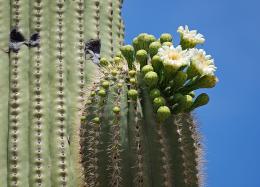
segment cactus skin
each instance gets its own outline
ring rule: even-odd
[[[0,187],[52,186],[85,186],[81,163],[79,134],[80,118],[86,98],[85,94],[89,87],[100,73],[99,69],[89,58],[85,59],[84,47],[86,41],[90,39],[101,38],[104,47],[101,46],[101,55],[112,54],[113,50],[111,46],[119,49],[122,39],[121,21],[119,0],[111,0],[109,9],[118,8],[113,18],[110,12],[100,10],[100,6],[106,6],[106,1],[86,0],[65,1],[61,0],[9,0],[0,0],[0,56],[0,69],[3,71],[0,76],[0,151]],[[33,33],[38,32],[40,36],[40,45],[36,47],[29,47],[23,44],[17,53],[11,51],[9,55],[6,51],[9,47],[9,33],[16,25],[27,40]],[[113,32],[121,33],[120,37],[112,37]],[[105,20],[110,24],[102,25]],[[109,32],[109,37],[105,36]]]

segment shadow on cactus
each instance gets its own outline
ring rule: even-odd
[[[205,93],[196,95],[195,90],[214,87],[218,81],[214,73],[216,69],[213,59],[202,49],[195,48],[199,44],[204,43],[205,39],[195,31],[190,31],[188,26],[178,28],[181,39],[180,45],[174,46],[173,37],[169,34],[162,34],[158,40],[152,35],[142,33],[134,39],[132,45],[121,46],[121,51],[111,60],[102,57],[99,64],[102,72],[100,79],[95,82],[90,91],[81,124],[81,152],[86,184],[93,186],[146,186],[164,186],[189,187],[202,186],[203,182],[201,161],[202,157],[200,138],[195,121],[191,113],[195,109],[208,103],[210,97]]]

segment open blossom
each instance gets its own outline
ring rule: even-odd
[[[164,45],[158,50],[158,54],[163,61],[164,65],[169,66],[176,70],[183,66],[188,65],[189,61],[189,55],[187,51],[188,50],[182,50],[182,48],[181,46],[177,46],[176,48],[173,46],[168,46]]]
[[[181,37],[181,41],[182,39],[185,43],[186,42],[193,44],[193,45],[202,44],[205,42],[204,36],[201,34],[196,31],[198,30],[189,30],[188,26],[186,25],[185,27],[181,26],[178,28],[177,32],[180,33]]]
[[[210,55],[206,55],[206,52],[202,49],[193,49],[191,53],[193,53],[191,57],[191,66],[197,70],[201,75],[213,75],[217,68],[216,67],[214,64],[214,60]]]

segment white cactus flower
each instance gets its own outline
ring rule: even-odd
[[[193,45],[202,44],[205,42],[205,39],[203,35],[197,32],[197,30],[189,30],[188,26],[186,25],[185,27],[181,26],[179,27],[177,31],[180,35],[181,36],[181,40],[184,40],[182,41],[187,42],[193,44]]]
[[[176,48],[173,46],[168,46],[164,45],[158,50],[158,54],[163,61],[164,65],[169,66],[176,70],[183,66],[188,65],[189,61],[189,55],[187,50],[182,50],[182,48],[181,46],[177,46]]]
[[[191,66],[192,66],[202,75],[214,75],[214,73],[216,70],[217,69],[214,63],[214,59],[209,55],[205,54],[207,53],[202,49],[194,49],[192,50],[191,50],[193,54],[191,57]]]

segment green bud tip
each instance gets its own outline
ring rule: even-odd
[[[143,74],[144,75],[149,72],[152,71],[154,71],[153,67],[150,65],[145,65],[142,69],[141,71]]]
[[[165,106],[161,106],[157,111],[157,119],[161,122],[165,121],[166,119],[170,117],[171,113],[170,109],[168,108],[170,107]]]
[[[150,95],[151,99],[154,99],[160,96],[160,90],[156,88],[155,88],[150,91]]]
[[[130,83],[132,84],[136,84],[136,82],[137,82],[135,78],[130,78]]]
[[[130,89],[128,92],[128,97],[132,99],[137,99],[138,94],[137,90],[133,89]]]
[[[208,104],[209,100],[209,96],[205,93],[203,93],[198,96],[197,97],[194,102],[192,106],[192,109],[202,106]]]
[[[129,72],[129,76],[132,77],[134,77],[136,75],[136,71],[134,70],[130,70]]]
[[[153,42],[152,42],[149,47],[149,52],[151,57],[152,57],[158,53],[159,48],[161,48],[161,43],[157,41]]]
[[[151,71],[147,73],[146,72],[144,79],[144,80],[147,86],[148,85],[149,87],[153,87],[157,85],[158,81],[158,76],[156,72]]]
[[[158,72],[162,69],[163,65],[163,62],[161,58],[159,57],[161,56],[156,55],[152,57],[151,63],[155,71]]]
[[[171,35],[172,34],[166,33],[162,34],[160,37],[160,41],[161,43],[168,42],[172,42],[173,39]]]
[[[93,90],[90,95],[92,97],[96,95],[96,94]]]
[[[108,81],[104,81],[102,84],[102,87],[106,89],[108,89],[110,84]]]
[[[138,50],[136,54],[136,61],[140,63],[141,67],[142,67],[147,64],[148,54],[145,50],[141,49],[142,50]]]
[[[114,57],[114,61],[116,65],[117,63],[117,65],[122,63],[123,61],[123,59],[119,57]]]
[[[156,109],[157,109],[161,106],[165,105],[166,103],[165,99],[163,97],[159,96],[160,97],[156,97],[153,101],[153,104]]]
[[[123,85],[122,83],[118,83],[117,85],[120,89]]]
[[[118,71],[116,70],[112,70],[111,72],[112,76],[116,76],[118,73]]]
[[[116,105],[113,109],[113,111],[115,114],[119,114],[120,112],[120,108],[117,106]]]
[[[100,65],[103,66],[108,66],[109,65],[109,61],[105,58],[101,58],[100,61]]]
[[[92,119],[93,122],[97,124],[101,121],[100,120],[99,117],[96,117]]]
[[[161,45],[166,46],[170,47],[174,45],[173,44],[172,42],[165,42]]]
[[[98,95],[101,97],[105,97],[106,95],[106,91],[104,89],[100,89],[98,92]]]

